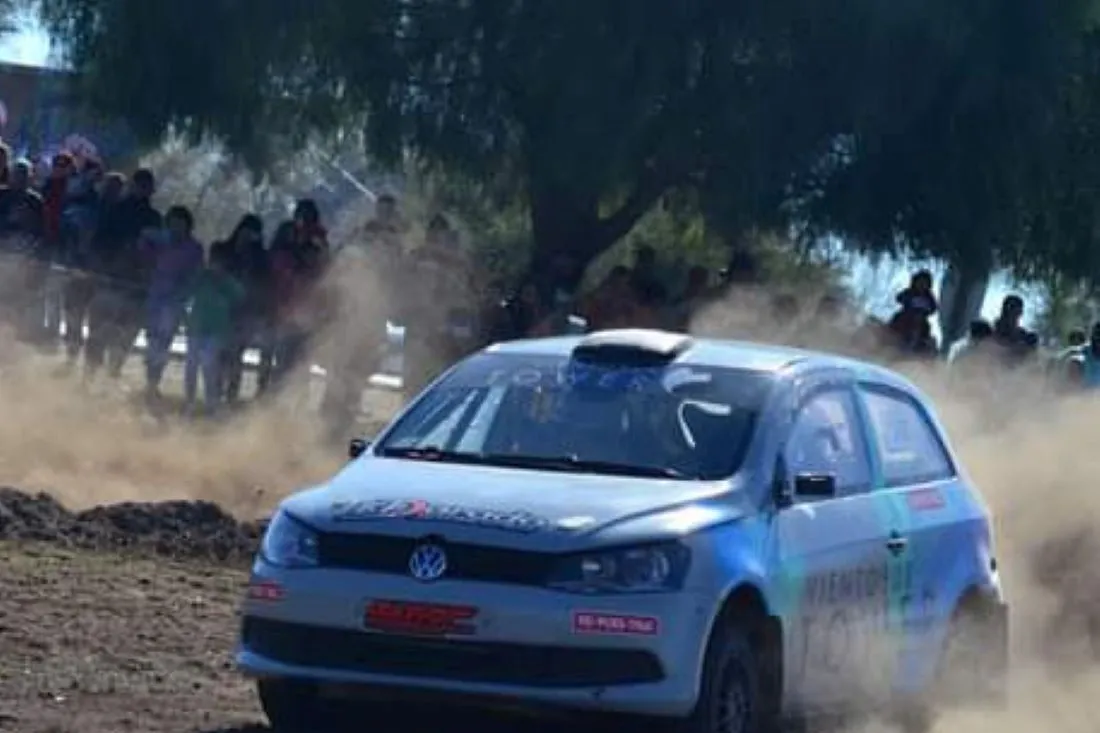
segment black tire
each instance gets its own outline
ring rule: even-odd
[[[1007,608],[997,603],[969,603],[960,607],[954,615],[946,635],[934,679],[927,695],[921,700],[904,702],[898,709],[896,719],[905,733],[926,733],[934,727],[939,711],[944,708],[979,706],[1001,708],[1007,705],[1009,669]]]
[[[258,680],[257,691],[261,706],[273,730],[282,733],[301,733],[317,730],[320,720],[321,707],[316,689],[308,683],[289,680]]]
[[[936,684],[935,699],[939,704],[953,706],[979,705],[1000,707],[1007,703],[1008,689],[1008,631],[1007,610],[1002,604],[990,604],[963,606],[955,614],[942,651]]]
[[[691,715],[674,726],[677,733],[770,733],[776,728],[778,704],[767,692],[775,686],[768,684],[766,651],[753,643],[755,636],[751,630],[727,621],[720,621],[709,641],[704,663],[699,698]]]

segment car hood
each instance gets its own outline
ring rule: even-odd
[[[282,506],[291,514],[319,530],[330,532],[372,533],[406,536],[442,536],[452,541],[558,550],[587,545],[658,539],[683,535],[710,525],[739,518],[748,511],[746,494],[728,483],[696,482],[480,466],[367,456],[350,463],[326,485],[291,496]]]

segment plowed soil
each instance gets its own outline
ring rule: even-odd
[[[33,733],[188,733],[256,733],[267,730],[250,684],[235,672],[231,657],[237,629],[237,606],[262,523],[237,521],[213,504],[199,501],[127,502],[72,513],[47,494],[29,495],[7,487],[0,490],[0,730]],[[500,715],[461,715],[461,711],[395,709],[385,720],[371,721],[371,731],[405,730],[490,733],[514,730],[515,719]],[[529,733],[533,724],[554,730],[552,721],[525,721]]]
[[[0,609],[0,730],[39,733],[237,731],[262,730],[249,724],[262,719],[247,684],[232,670],[230,654],[234,639],[236,602],[245,574],[238,568],[142,557],[132,553],[72,549],[56,543],[0,542],[0,577],[3,589]]]

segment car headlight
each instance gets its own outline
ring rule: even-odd
[[[557,566],[551,575],[549,585],[555,589],[578,593],[636,593],[672,591],[681,589],[690,567],[690,550],[678,541],[657,544],[604,550],[567,556]]]
[[[316,532],[280,509],[271,520],[264,534],[260,548],[260,552],[264,559],[274,565],[296,568],[317,566],[319,560],[318,539]]]

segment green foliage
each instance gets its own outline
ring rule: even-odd
[[[1080,330],[1088,333],[1097,316],[1099,302],[1095,289],[1083,281],[1062,276],[1055,275],[1047,278],[1042,285],[1043,290],[1040,307],[1034,317],[1032,326],[1045,343],[1064,344],[1071,331]]]
[[[1031,226],[1057,173],[1050,151],[1073,123],[1066,116],[1066,101],[1081,70],[1081,41],[1088,10],[1084,2],[1049,3],[1042,0],[986,0],[962,4],[948,0],[892,3],[888,15],[896,30],[884,32],[878,60],[861,76],[867,114],[856,120],[852,135],[821,178],[811,181],[812,217],[819,227],[842,231],[871,251],[899,251],[985,266],[1004,264],[1024,270],[1046,260],[1043,249],[1029,247]]]
[[[74,65],[86,72],[86,91],[99,109],[123,115],[150,141],[174,126],[196,140],[213,133],[256,169],[266,170],[315,138],[359,129],[373,158],[399,169],[412,164],[435,196],[484,233],[485,255],[506,271],[525,261],[524,270],[543,277],[555,253],[570,253],[580,266],[574,276],[624,238],[654,237],[679,251],[668,260],[721,259],[717,252],[755,231],[797,231],[812,244],[823,234],[839,234],[864,251],[944,258],[979,269],[1002,263],[1026,274],[1063,271],[1100,279],[1096,241],[1100,220],[1092,187],[1100,168],[1100,43],[1089,34],[1098,17],[1095,0],[790,0],[786,2],[501,0],[223,0],[49,0],[39,13]],[[684,217],[674,212],[676,196],[692,201]]]
[[[447,174],[438,169],[410,166],[406,176],[410,183],[409,197],[423,206],[425,218],[435,212],[442,212],[454,218],[480,267],[487,273],[488,279],[508,288],[514,287],[526,276],[533,245],[529,216],[523,202],[501,190],[469,176],[455,173]]]

